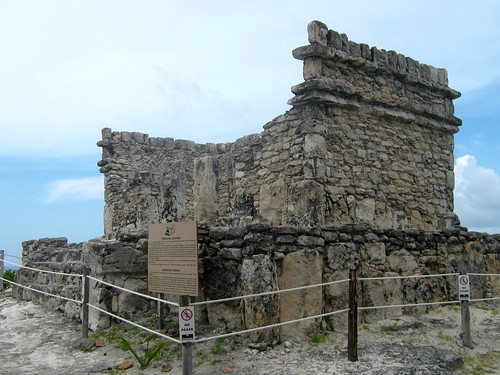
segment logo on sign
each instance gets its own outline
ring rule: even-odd
[[[167,236],[170,236],[174,234],[175,230],[175,226],[171,226],[173,227],[166,227],[165,229],[165,233],[163,233]]]

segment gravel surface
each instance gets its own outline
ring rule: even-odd
[[[347,357],[347,338],[345,333],[335,332],[324,333],[296,342],[287,341],[273,347],[251,346],[244,335],[216,342],[212,341],[195,345],[193,352],[194,374],[204,375],[215,374],[277,375],[322,374],[370,374],[374,375],[411,374],[500,374],[500,311],[497,307],[472,305],[471,310],[471,321],[474,349],[464,348],[459,337],[460,313],[458,307],[440,307],[427,314],[417,317],[404,317],[368,325],[360,324],[358,362],[348,362]],[[127,337],[139,355],[143,354],[147,341],[152,348],[159,340],[125,325],[117,325],[108,330],[92,334],[92,339],[81,339],[81,325],[65,317],[59,312],[30,301],[16,301],[9,291],[0,293],[0,374],[128,374],[182,374],[181,352],[176,344],[160,351],[158,359],[142,371],[138,363],[130,353],[119,348],[119,336]],[[118,370],[116,366],[128,360],[134,365],[126,370]]]

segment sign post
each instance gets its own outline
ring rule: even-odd
[[[463,274],[459,276],[458,282],[459,286],[459,297],[461,309],[461,318],[462,338],[464,345],[469,348],[473,348],[470,327],[470,313],[469,309],[470,293],[470,284],[469,275]]]
[[[192,342],[195,336],[194,313],[194,307],[189,305],[190,296],[198,297],[198,246],[197,225],[195,221],[188,222],[177,222],[154,224],[150,226],[148,246],[148,288],[151,292],[172,294],[180,296],[179,313],[179,331],[183,357],[183,375],[192,375]]]
[[[469,301],[470,299],[470,284],[469,275],[464,274],[459,276],[459,300],[462,301]]]
[[[189,302],[189,296],[180,296],[179,319],[179,326],[180,340],[182,344],[182,351],[183,363],[182,367],[183,371],[183,375],[192,375],[192,353],[193,349],[191,340],[194,340],[194,307],[188,306]]]

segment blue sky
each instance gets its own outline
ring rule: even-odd
[[[22,241],[47,237],[68,237],[70,242],[81,242],[103,234],[103,181],[96,164],[100,159],[100,149],[96,146],[102,128],[143,132],[155,136],[188,139],[201,143],[232,141],[244,135],[261,131],[264,124],[290,107],[286,103],[291,96],[290,87],[302,81],[302,64],[291,56],[292,49],[307,44],[306,26],[311,20],[318,19],[355,41],[402,53],[424,63],[448,69],[451,87],[463,93],[455,102],[456,114],[464,123],[455,139],[456,175],[455,206],[463,225],[472,230],[500,233],[500,12],[500,1],[352,1],[182,1],[148,0],[0,1],[0,239],[0,248],[13,255],[20,255]]]

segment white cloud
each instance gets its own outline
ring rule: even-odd
[[[470,155],[466,155],[461,157],[457,158],[455,165],[455,211],[458,215],[462,224],[471,230],[494,233],[500,233],[500,177],[495,170],[486,168],[479,166],[475,157]]]
[[[0,13],[4,16],[0,25],[0,57],[3,68],[0,72],[0,155],[67,156],[94,154],[101,127],[110,127],[116,130],[133,130],[157,136],[191,139],[201,142],[221,142],[233,140],[250,132],[259,132],[265,123],[289,108],[285,102],[291,97],[290,87],[302,81],[301,63],[290,56],[291,49],[307,43],[306,25],[310,20],[319,19],[335,30],[347,33],[352,40],[398,51],[426,63],[449,69],[453,87],[462,91],[483,86],[500,78],[500,49],[492,48],[500,36],[498,22],[500,7],[493,2],[455,1],[452,8],[446,3],[427,0],[416,3],[385,1],[344,2],[327,0],[311,0],[305,8],[302,1],[248,2],[223,1],[199,3],[152,0],[143,3],[119,0],[74,2],[59,0],[44,2],[27,0],[22,2],[0,2]]]
[[[48,194],[46,198],[46,203],[52,203],[58,201],[93,200],[102,199],[104,190],[102,177],[91,177],[93,178],[70,179],[64,179],[55,181],[47,186]]]

